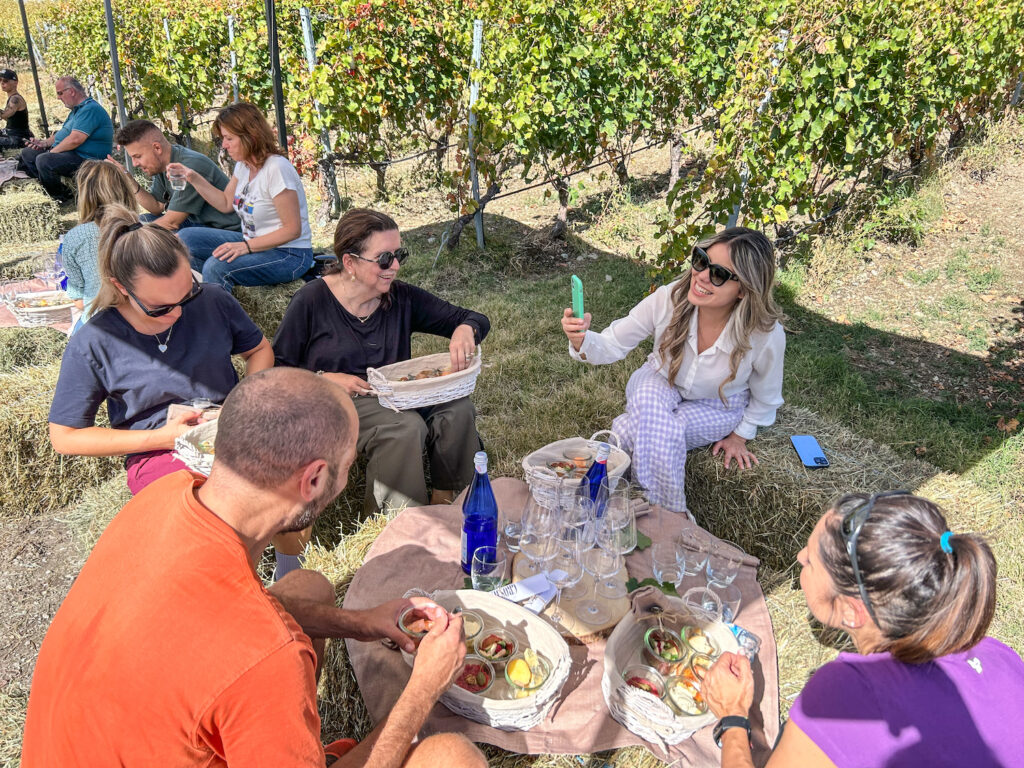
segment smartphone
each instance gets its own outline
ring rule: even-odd
[[[829,466],[829,461],[825,456],[816,438],[810,435],[795,435],[791,437],[791,441],[802,463],[809,468],[823,468]]]
[[[582,319],[584,315],[584,309],[583,288],[581,279],[575,275],[571,275],[572,300],[573,316],[578,319]]]

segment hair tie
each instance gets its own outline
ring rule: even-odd
[[[126,227],[125,232],[129,232],[134,231],[141,228],[145,224],[141,221],[137,221],[132,224]]]
[[[953,554],[953,549],[950,543],[950,538],[954,535],[952,531],[947,530],[940,536],[940,546],[943,552],[949,554]]]

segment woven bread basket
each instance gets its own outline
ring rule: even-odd
[[[564,439],[549,444],[527,455],[522,461],[526,481],[535,500],[542,506],[550,508],[571,503],[581,483],[579,478],[561,478],[548,467],[548,462],[565,460],[565,452],[573,449],[586,448],[595,454],[600,442],[608,442],[611,448],[607,464],[608,475],[615,478],[622,477],[629,470],[630,458],[620,447],[621,439],[612,430],[603,430],[594,433],[589,440],[579,437]]]
[[[424,370],[449,367],[451,360],[449,353],[439,353],[420,357],[377,368],[367,368],[367,380],[382,406],[397,411],[426,407],[452,401],[472,394],[481,368],[482,352],[479,346],[467,369],[442,376],[412,381],[398,381],[401,377],[418,374]]]
[[[552,667],[549,676],[536,692],[524,698],[513,699],[501,667],[495,668],[495,681],[485,695],[473,694],[453,684],[439,700],[453,712],[474,721],[505,731],[528,730],[543,721],[558,697],[570,671],[571,659],[566,641],[549,623],[519,605],[485,592],[470,590],[441,590],[429,595],[414,589],[405,596],[427,596],[450,612],[457,607],[476,612],[483,620],[482,634],[500,628],[515,635],[520,651],[531,648],[546,658]],[[411,667],[415,657],[403,651],[403,656]]]
[[[176,438],[174,450],[174,455],[191,470],[208,477],[214,460],[214,455],[201,450],[199,446],[201,442],[208,440],[215,442],[218,420],[212,420],[198,425]]]
[[[720,652],[737,652],[739,647],[734,635],[720,619],[720,607],[717,613],[707,613],[691,608],[683,599],[667,596],[652,586],[634,592],[632,596],[633,607],[614,629],[606,644],[602,685],[602,692],[613,718],[628,729],[646,740],[666,747],[677,744],[692,736],[697,731],[715,722],[715,716],[709,712],[699,715],[679,715],[662,699],[627,685],[622,676],[623,669],[635,663],[643,663],[641,651],[645,632],[653,626],[660,626],[677,631],[686,626],[699,626],[718,646]]]

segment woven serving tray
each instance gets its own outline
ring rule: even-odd
[[[579,478],[561,478],[547,466],[549,462],[564,460],[566,451],[572,449],[585,448],[596,454],[597,447],[600,442],[607,442],[611,447],[607,465],[608,476],[621,477],[629,470],[630,458],[619,446],[621,442],[620,437],[610,430],[603,430],[594,433],[589,440],[579,437],[568,438],[551,443],[527,455],[522,461],[525,479],[535,500],[541,505],[550,508],[571,503],[581,482]]]
[[[451,361],[449,353],[439,353],[420,357],[377,368],[367,368],[367,380],[382,406],[397,411],[426,407],[452,401],[472,394],[482,366],[482,350],[479,346],[467,369],[442,376],[412,381],[398,381],[401,377],[417,374],[425,370],[448,367]]]

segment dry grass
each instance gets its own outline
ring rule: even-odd
[[[0,374],[0,461],[5,470],[0,477],[0,498],[4,499],[0,517],[9,519],[64,507],[74,502],[83,490],[97,485],[115,472],[120,463],[119,459],[87,457],[63,457],[54,452],[49,441],[47,418],[59,370],[59,364],[22,368],[13,373]],[[105,424],[105,418],[97,423]]]
[[[20,764],[22,735],[28,699],[28,690],[17,683],[10,683],[0,690],[0,768],[14,768]]]
[[[305,284],[300,280],[284,284],[266,287],[237,287],[234,291],[234,295],[252,319],[263,331],[267,338],[272,340],[293,294]]]
[[[30,242],[52,240],[57,238],[61,230],[61,217],[59,205],[45,194],[39,186],[34,184],[25,186],[0,194],[0,243]]]
[[[50,327],[30,328],[0,328],[0,373],[11,373],[25,367],[50,365],[60,361],[68,339],[67,335]]]
[[[71,529],[81,552],[89,552],[109,523],[117,513],[132,498],[127,486],[126,471],[120,470],[99,485],[92,486],[85,491],[76,505],[61,516]]]

